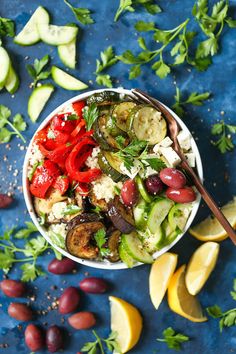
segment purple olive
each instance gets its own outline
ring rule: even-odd
[[[25,284],[20,281],[8,279],[5,279],[0,283],[1,289],[6,296],[11,297],[22,297],[26,291],[26,289]]]
[[[76,267],[76,262],[70,259],[65,257],[62,260],[54,259],[49,263],[48,267],[48,271],[54,274],[60,275],[61,274],[71,273]]]
[[[53,353],[57,351],[63,347],[63,335],[61,330],[58,326],[54,325],[50,327],[49,327],[46,333],[46,342],[47,348],[49,352]]]
[[[86,278],[79,283],[80,289],[87,293],[100,294],[106,292],[108,287],[107,283],[102,279],[94,277],[89,277],[91,278]]]
[[[32,310],[26,304],[22,303],[11,303],[8,308],[8,313],[10,317],[14,318],[19,321],[29,321],[32,319],[33,315]]]
[[[156,195],[161,193],[163,189],[164,186],[161,180],[158,175],[159,174],[155,174],[150,176],[145,180],[145,185],[147,189],[148,193],[153,194],[151,195]]]
[[[25,341],[27,346],[30,350],[34,352],[39,350],[43,348],[45,343],[43,333],[40,328],[33,324],[29,324],[26,328],[25,333]]]
[[[79,304],[80,300],[80,295],[78,289],[74,287],[67,287],[69,288],[65,289],[59,299],[59,312],[62,314],[67,314],[76,310]]]

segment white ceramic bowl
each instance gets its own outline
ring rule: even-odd
[[[58,251],[65,256],[79,263],[92,267],[96,268],[114,270],[128,268],[123,262],[111,263],[107,261],[92,261],[78,258],[70,254],[66,251],[57,246],[53,245],[49,237],[45,228],[39,224],[36,213],[34,211],[31,195],[29,191],[29,187],[27,175],[30,153],[34,138],[34,135],[28,147],[24,162],[23,169],[23,188],[24,196],[27,208],[31,218],[35,225],[38,229],[42,236]],[[96,90],[87,92],[76,96],[70,99],[62,104],[53,111],[40,125],[35,134],[40,130],[46,126],[51,119],[55,114],[63,109],[63,107],[76,101],[81,100],[88,98],[92,94],[104,91],[104,89],[99,89],[101,90]],[[156,258],[170,249],[181,239],[193,221],[199,207],[200,201],[200,196],[198,195],[197,199],[194,203],[194,205],[186,225],[183,233],[178,236],[171,244],[158,251],[154,254],[154,258]],[[203,172],[201,158],[196,143],[191,135],[191,144],[192,150],[196,157],[196,166],[198,174],[201,180],[203,179]],[[191,134],[186,126],[183,122],[170,108],[166,107],[174,116],[180,125],[181,129]],[[108,91],[114,91],[123,94],[127,94],[132,95],[132,92],[130,90],[126,90],[122,88],[116,89],[105,89]],[[140,265],[140,263],[136,265]]]

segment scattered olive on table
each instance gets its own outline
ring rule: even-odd
[[[74,287],[67,287],[62,294],[59,299],[59,312],[62,314],[67,314],[72,312],[76,310],[78,307],[80,300],[80,295],[78,289]]]
[[[8,313],[10,317],[14,318],[19,321],[30,321],[33,317],[33,313],[30,307],[23,303],[11,303],[8,308]]]
[[[106,292],[108,288],[108,286],[107,282],[100,278],[92,277],[88,277],[90,278],[86,278],[79,283],[80,289],[86,293],[96,294],[100,294]]]
[[[20,281],[17,280],[5,279],[0,284],[1,289],[4,294],[9,297],[23,297],[26,291],[26,288],[24,283]]]
[[[88,329],[92,327],[96,324],[96,319],[93,313],[92,312],[88,312],[84,311],[86,312],[79,312],[74,314],[68,318],[68,323],[75,329],[79,330],[84,329]]]
[[[25,342],[27,346],[30,350],[34,352],[44,348],[45,344],[45,339],[43,331],[37,326],[33,324],[29,324],[26,328],[25,333]]]
[[[4,209],[9,207],[13,202],[13,198],[12,197],[7,195],[8,194],[0,194],[0,209]]]
[[[54,274],[60,275],[63,274],[72,273],[73,270],[76,269],[76,262],[68,258],[65,257],[60,260],[56,259],[56,258],[51,261],[48,266],[48,271]]]
[[[49,352],[53,353],[63,348],[63,335],[62,331],[58,326],[54,325],[48,328],[46,332],[46,342],[47,348]]]

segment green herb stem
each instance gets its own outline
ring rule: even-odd
[[[26,143],[26,141],[22,134],[20,133],[10,121],[7,121],[6,124],[10,126],[14,132],[15,133],[11,133],[16,135],[24,142],[22,143]]]

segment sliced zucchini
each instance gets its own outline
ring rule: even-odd
[[[179,228],[182,232],[184,228],[188,219],[189,215],[191,211],[191,205],[185,204],[175,204],[171,209],[168,216],[168,221],[170,225],[170,227],[174,230],[177,228]]]
[[[19,78],[12,66],[11,64],[10,67],[5,85],[6,90],[11,94],[14,94],[17,90],[19,86]]]
[[[37,27],[41,40],[46,43],[50,45],[54,45],[56,46],[69,43],[76,37],[78,32],[78,28],[77,27],[67,26],[60,26],[45,24],[37,23]]]
[[[11,65],[9,56],[6,50],[1,46],[0,47],[0,87],[2,87],[5,85],[8,75],[10,69],[10,65]]]
[[[67,90],[83,90],[89,87],[87,85],[81,81],[55,66],[52,66],[51,72],[52,78],[58,85]]]
[[[127,102],[122,102],[114,107],[114,109],[112,113],[112,116],[115,118],[117,127],[124,131],[127,131],[127,121],[131,111],[136,105],[136,103],[135,103],[131,101]]]
[[[15,43],[23,46],[27,46],[32,45],[36,43],[41,40],[38,30],[37,25],[38,23],[46,25],[49,24],[49,15],[47,11],[41,6],[39,6],[30,18],[20,33],[16,36],[15,35],[14,41]]]
[[[167,133],[167,125],[165,120],[162,116],[160,112],[153,108],[148,106],[144,106],[139,109],[135,112],[133,114],[132,122],[130,123],[132,131],[131,132],[134,136],[140,140],[144,140],[148,142],[149,145],[153,145],[158,143],[162,141],[165,137]]]
[[[142,243],[139,239],[137,234],[135,231],[129,234],[123,234],[122,236],[121,243],[122,243],[125,250],[128,254],[130,256],[134,259],[139,262],[146,263],[153,263],[153,259],[151,255],[145,250]]]
[[[135,262],[133,258],[127,253],[122,243],[119,246],[119,254],[121,261],[122,261],[129,267],[127,268],[132,268],[134,266]]]
[[[169,225],[168,219],[165,219],[163,223],[162,224],[162,228],[164,233],[164,237],[161,246],[163,247],[168,245],[172,243],[182,232],[178,227],[175,229],[174,230],[170,224]]]
[[[63,44],[58,46],[58,53],[61,60],[64,65],[72,69],[75,69],[76,63],[76,36],[71,42],[67,44]]]
[[[136,176],[136,180],[138,187],[140,193],[142,197],[147,203],[151,203],[152,202],[152,198],[151,197],[146,190],[146,189],[142,180],[140,176]]]
[[[109,176],[114,180],[112,181],[118,182],[124,179],[125,177],[122,173],[120,169],[121,161],[119,157],[115,155],[111,152],[105,151],[101,151],[101,152],[98,157],[98,162],[99,166],[103,172]]]
[[[140,234],[142,238],[143,247],[148,251],[146,252],[152,253],[156,252],[159,249],[164,237],[164,232],[161,226],[159,226],[154,234],[149,232],[148,228],[146,231],[146,232]]]
[[[167,199],[160,199],[153,203],[148,219],[147,225],[150,231],[154,234],[157,232],[158,228],[161,224],[168,214],[170,210],[174,203],[171,200]]]
[[[115,138],[110,134],[109,129],[107,125],[107,122],[109,118],[109,111],[108,110],[104,111],[103,111],[101,116],[96,120],[93,126],[95,139],[100,145],[102,149],[107,150],[111,150],[118,149],[118,145]]]
[[[144,230],[146,228],[147,222],[147,204],[144,199],[141,198],[137,205],[136,204],[133,208],[133,213],[135,222],[135,226],[140,230]]]
[[[111,105],[111,104],[119,101],[120,99],[120,94],[116,92],[110,91],[101,91],[103,92],[96,93],[87,98],[87,105],[92,105],[90,104],[95,103],[98,105]]]
[[[30,119],[34,122],[37,120],[44,107],[49,99],[54,90],[54,89],[53,85],[49,84],[44,84],[34,89],[29,99],[28,104],[28,112]]]

